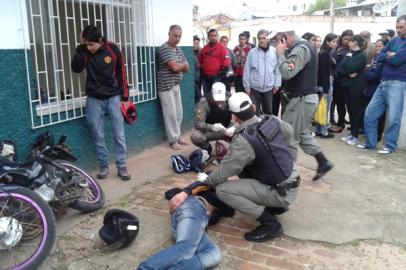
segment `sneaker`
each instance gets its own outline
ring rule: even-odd
[[[343,137],[340,139],[345,142],[346,142],[352,139],[354,137],[351,135]]]
[[[355,137],[351,136],[353,137],[351,139],[346,141],[347,144],[350,145],[355,145],[359,143],[359,139]]]
[[[394,152],[390,149],[385,147],[377,152],[379,153],[377,154],[390,154]]]
[[[363,144],[359,144],[358,143],[357,148],[362,149],[367,149],[367,147],[365,143]]]
[[[376,150],[376,148],[375,147],[371,147],[367,146],[364,142],[363,144],[359,144],[358,143],[357,148],[362,149],[372,150]]]
[[[181,150],[181,147],[179,143],[172,143],[174,144],[170,144],[170,147],[174,150]]]
[[[328,134],[319,134],[319,137],[322,138],[326,139],[329,138],[334,138],[335,137],[334,134],[330,133],[326,133]]]
[[[122,168],[118,168],[118,176],[122,179],[120,180],[127,181],[131,179],[131,175],[129,175],[129,174],[126,167],[120,167]]]
[[[96,176],[99,179],[106,179],[109,173],[109,168],[105,166],[101,167],[100,167],[99,171]]]

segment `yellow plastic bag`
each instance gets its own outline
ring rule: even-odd
[[[320,101],[315,113],[315,116],[314,116],[316,123],[322,126],[328,125],[327,124],[327,100],[325,96],[323,96]]]

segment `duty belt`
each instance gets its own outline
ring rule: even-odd
[[[292,99],[297,97],[301,97],[302,98],[308,95],[315,94],[316,94],[316,92],[314,93],[308,93],[304,94],[295,92],[294,93],[286,91],[281,91],[281,95],[285,100],[285,101],[289,102]]]
[[[299,175],[296,179],[296,181],[294,181],[286,183],[282,183],[278,184],[277,185],[273,187],[278,193],[281,196],[286,196],[287,191],[291,190],[289,189],[297,188],[300,184],[301,180]]]

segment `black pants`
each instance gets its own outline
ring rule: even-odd
[[[360,85],[358,86],[342,87],[342,88],[344,95],[345,101],[349,114],[350,118],[351,130],[351,135],[357,138],[358,138],[359,134],[359,130],[361,126],[361,122],[363,102],[363,97],[364,85]]]
[[[345,123],[346,107],[343,88],[340,84],[340,82],[335,79],[333,85],[333,97],[334,103],[337,107],[338,119],[337,126],[341,127],[345,127]]]
[[[383,133],[385,125],[386,113],[386,111],[381,117],[378,122],[378,140],[379,142],[382,138]],[[361,119],[362,121],[365,115],[365,112],[368,105],[372,98],[373,97],[368,97],[364,96],[363,98],[363,102],[362,117]],[[363,120],[362,122],[362,127],[363,125]]]
[[[281,99],[280,90],[275,94],[273,96],[272,113],[273,115],[277,116],[279,115],[279,111],[281,102]]]
[[[237,92],[245,92],[245,89],[243,85],[243,77],[241,76],[235,76],[234,83],[236,93]]]
[[[220,80],[226,87],[226,91],[229,92],[231,91],[231,87],[234,80],[234,76],[230,77],[226,77],[220,78]]]
[[[195,81],[195,105],[198,101],[199,103],[199,101],[202,96],[201,90],[201,86],[202,84],[200,80],[199,81]]]
[[[219,77],[217,76],[211,76],[201,73],[201,79],[203,87],[204,95],[210,92],[213,84],[216,82],[220,81]]]
[[[260,92],[252,88],[251,89],[251,98],[256,108],[256,113],[257,115],[268,114],[268,115],[272,114],[272,110],[273,96],[272,90],[270,91],[264,92]]]

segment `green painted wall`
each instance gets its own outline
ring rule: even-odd
[[[32,143],[38,135],[46,131],[51,131],[54,135],[56,139],[63,134],[68,136],[68,143],[71,147],[73,152],[79,159],[79,163],[84,167],[88,169],[93,169],[97,166],[92,139],[84,118],[69,121],[38,129],[32,129],[31,126],[29,99],[27,85],[25,59],[24,50],[0,50],[0,99],[1,103],[0,108],[0,139],[12,139],[17,145],[18,160],[22,161],[27,156],[29,148]],[[139,117],[135,126],[126,126],[126,137],[129,157],[144,149],[165,141],[166,137],[160,105],[158,99],[138,104]],[[184,120],[182,126],[183,130],[190,129],[193,125],[194,89],[193,68],[192,71],[184,75],[184,79],[181,83],[182,95],[182,100],[184,112]],[[193,47],[182,47],[191,67],[193,67]],[[111,130],[108,125],[108,131],[107,135],[110,149],[113,147],[111,140]]]

